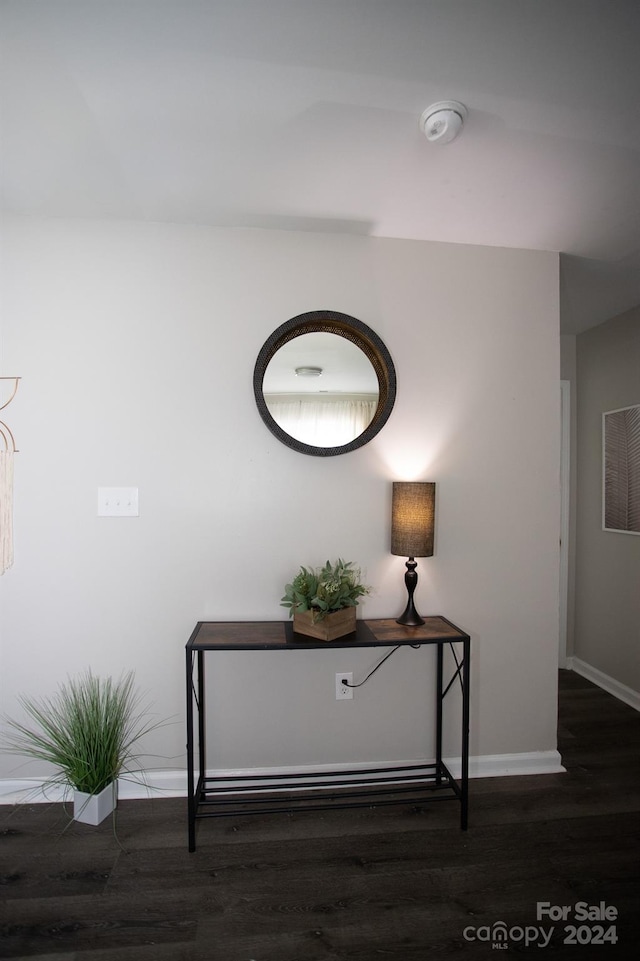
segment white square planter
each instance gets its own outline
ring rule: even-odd
[[[113,782],[96,795],[91,795],[74,790],[74,820],[95,826],[101,823],[115,809],[117,802],[117,782]]]

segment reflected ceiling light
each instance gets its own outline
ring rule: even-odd
[[[295,375],[303,377],[319,377],[323,372],[323,368],[315,366],[303,366],[295,368]]]
[[[455,101],[442,101],[433,104],[424,110],[420,118],[419,125],[429,142],[444,144],[451,142],[460,134],[467,116],[467,109],[462,103]]]

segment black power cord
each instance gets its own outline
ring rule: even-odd
[[[343,686],[353,689],[363,686],[373,675],[388,659],[393,654],[400,648],[407,645],[398,645],[387,653],[384,657],[368,675],[362,682],[356,684],[350,683],[345,679],[340,679]],[[419,649],[421,645],[415,645],[409,645],[413,649]]]

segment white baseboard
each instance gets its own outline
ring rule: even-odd
[[[640,693],[625,685],[588,664],[577,657],[574,656],[568,659],[568,669],[572,670],[632,707],[640,712]]]
[[[122,800],[161,797],[187,797],[186,771],[155,770],[145,772],[140,777],[120,778],[118,782],[118,799]],[[0,804],[35,803],[50,803],[67,802],[72,805],[72,790],[58,784],[48,784],[40,778],[23,778],[21,779],[0,779]]]
[[[562,763],[561,756],[557,750],[501,755],[491,755],[471,757],[469,764],[469,774],[471,778],[482,778],[562,773],[566,771]],[[444,759],[453,777],[460,777],[460,758],[455,759]]]
[[[470,778],[478,778],[557,773],[564,771],[559,753],[554,751],[471,757],[469,767]],[[120,800],[168,797],[187,797],[186,770],[157,770],[145,772],[140,778],[120,778],[118,786],[118,796]],[[37,778],[0,779],[0,804],[33,803],[54,803],[72,799],[70,793],[59,785],[47,785]],[[248,778],[266,775],[285,778],[294,774],[310,774],[325,775],[351,771],[356,779],[358,771],[377,766],[383,766],[386,762],[345,764],[220,770],[208,772],[209,777]],[[443,759],[454,778],[460,776],[460,758]],[[388,763],[395,766],[424,763],[421,759]]]

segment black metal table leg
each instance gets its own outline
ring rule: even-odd
[[[186,700],[187,754],[187,788],[188,810],[188,850],[192,853],[195,849],[195,820],[197,803],[195,795],[194,772],[194,736],[193,699],[194,695],[193,686],[193,671],[194,655],[191,650],[187,648],[186,657]]]
[[[466,638],[463,643],[462,685],[463,689],[462,718],[462,742],[461,765],[461,829],[466,831],[468,824],[468,792],[469,770],[469,739],[470,717],[470,639]]]
[[[442,781],[442,747],[443,725],[443,644],[437,644],[436,698],[436,783],[439,787]]]
[[[199,790],[205,777],[206,769],[206,745],[205,722],[205,667],[204,652],[200,649],[197,656],[198,676],[198,728],[199,750],[199,771],[198,790]]]

